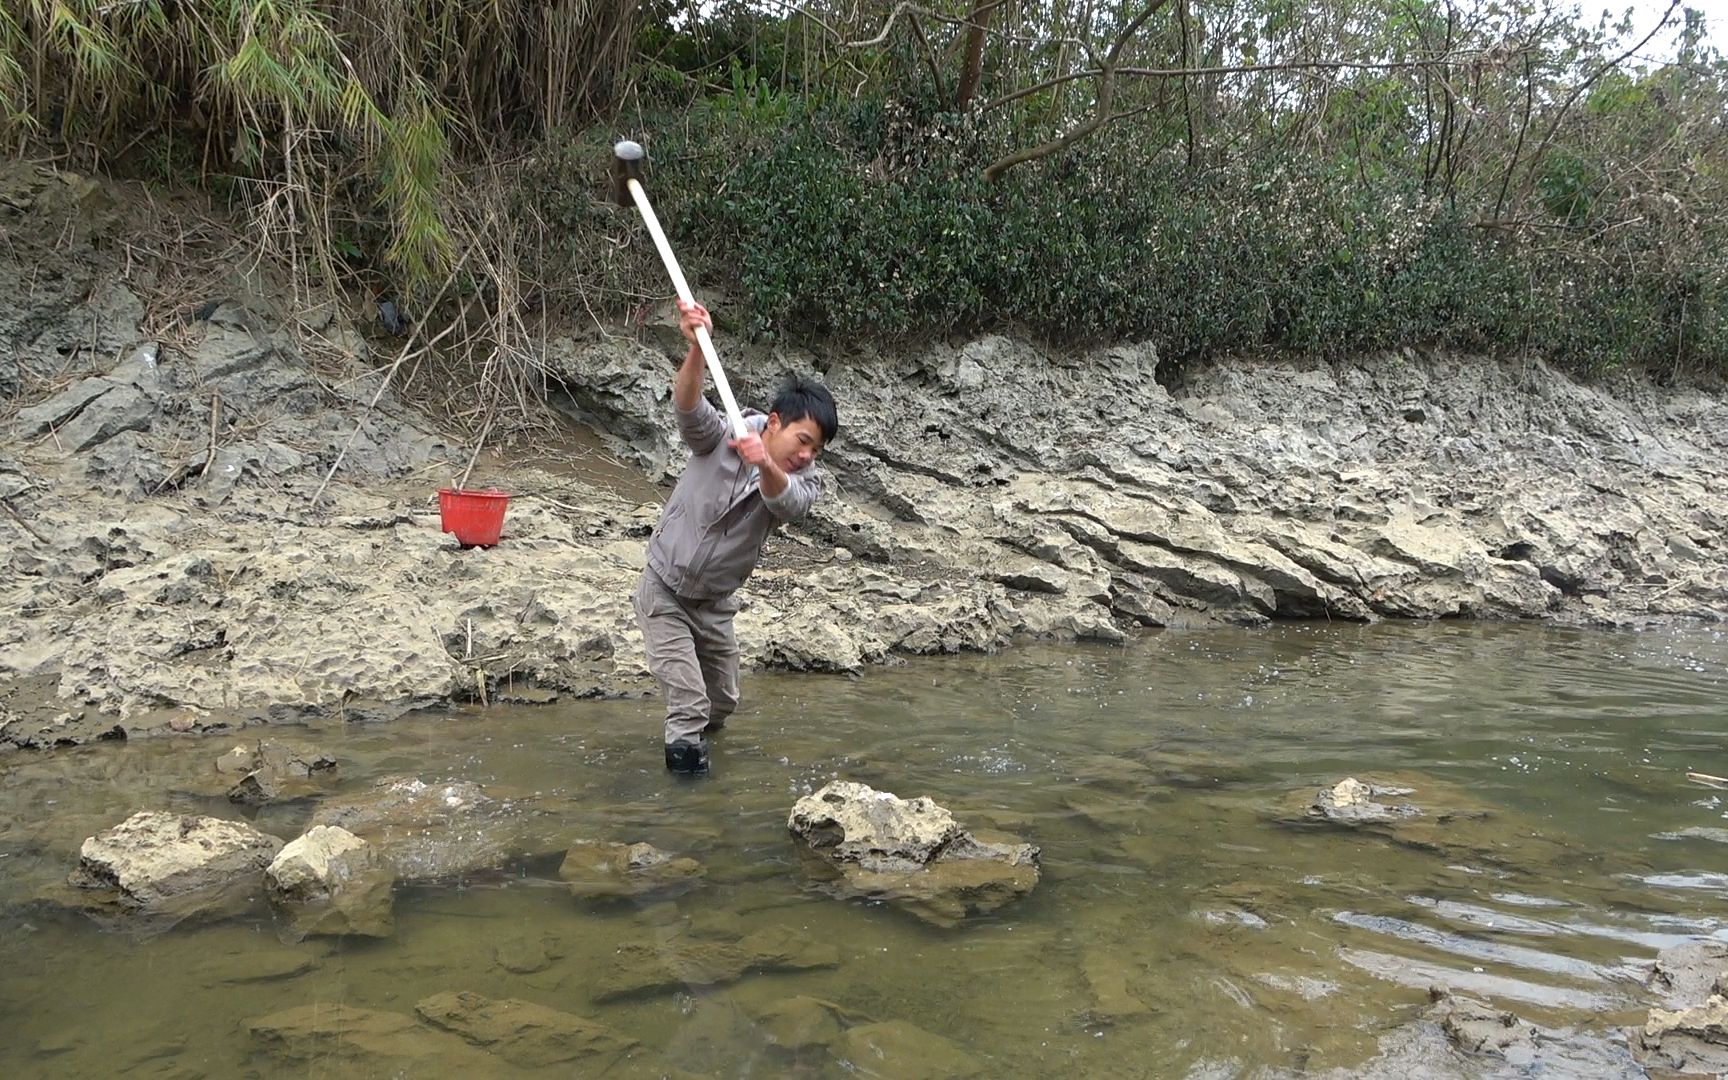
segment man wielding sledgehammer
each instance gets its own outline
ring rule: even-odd
[[[679,300],[681,330],[691,346],[675,378],[673,397],[679,429],[692,454],[660,517],[648,547],[647,564],[633,599],[650,670],[661,686],[666,702],[665,763],[674,772],[697,773],[708,770],[707,731],[721,727],[737,705],[739,653],[734,634],[735,592],[752,574],[768,535],[782,523],[803,517],[821,493],[814,458],[836,435],[838,420],[832,394],[820,382],[794,377],[785,382],[767,415],[745,409],[745,435],[728,439],[727,423],[702,393],[705,363],[696,328],[712,333],[710,314],[699,304]]]

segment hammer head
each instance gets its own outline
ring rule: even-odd
[[[612,196],[619,205],[627,207],[634,204],[626,185],[630,179],[645,180],[645,150],[635,141],[624,140],[615,144],[611,170]]]

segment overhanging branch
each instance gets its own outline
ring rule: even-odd
[[[1061,136],[1045,143],[1011,152],[986,167],[984,174],[985,180],[993,182],[1008,170],[1021,164],[1057,153],[1088,137],[1108,122],[1113,115],[1118,60],[1125,48],[1148,20],[1170,0],[1152,0],[1119,34],[1098,68],[1098,92],[1093,113],[1088,119]]]
[[[1473,62],[1485,55],[1479,52],[1463,52],[1439,56],[1400,61],[1320,60],[1276,63],[1167,68],[1120,67],[1114,70],[1117,76],[1151,78],[1171,78],[1286,71],[1349,70],[1402,70],[1426,68],[1444,68]],[[1100,66],[1051,77],[1036,84],[1000,96],[982,105],[982,111],[989,111],[1052,87],[1076,80],[1102,77],[1104,68]]]

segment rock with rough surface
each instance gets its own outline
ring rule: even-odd
[[[1311,815],[1342,824],[1360,824],[1389,822],[1401,818],[1418,816],[1422,811],[1410,804],[1387,804],[1376,800],[1395,798],[1412,794],[1412,789],[1365,784],[1352,777],[1341,781],[1332,788],[1320,792],[1310,811]]]
[[[1713,992],[1702,1004],[1679,1010],[1651,1009],[1644,1027],[1630,1032],[1634,1055],[1646,1066],[1686,1073],[1719,1075],[1728,1074],[1728,996]]]
[[[581,898],[673,896],[699,886],[704,870],[693,858],[672,856],[646,843],[626,844],[583,841],[569,847],[558,874],[568,884],[572,895]]]
[[[1501,1008],[1436,987],[1430,990],[1431,1005],[1424,1023],[1437,1024],[1449,1048],[1463,1059],[1450,1061],[1444,1071],[1435,1071],[1439,1061],[1434,1054],[1409,1054],[1410,1061],[1420,1065],[1420,1071],[1394,1067],[1389,1063],[1364,1070],[1367,1076],[1403,1079],[1415,1075],[1502,1075],[1502,1068],[1484,1063],[1502,1061],[1514,1076],[1597,1077],[1607,1080],[1634,1080],[1645,1076],[1622,1040],[1606,1036],[1591,1026],[1578,1029],[1542,1027]]]
[[[394,874],[383,865],[372,846],[340,827],[317,825],[286,845],[265,870],[266,890],[272,901],[289,916],[291,925],[298,936],[342,936],[389,937],[394,932],[393,905]]]
[[[108,831],[85,840],[80,850],[79,865],[68,880],[79,888],[116,890],[121,907],[146,911],[172,907],[186,914],[188,904],[198,908],[227,901],[233,892],[252,892],[258,887],[262,872],[284,843],[243,823],[214,818],[161,812],[139,812]]]
[[[108,374],[84,379],[44,402],[21,411],[17,420],[20,435],[31,439],[50,433],[56,446],[74,453],[86,452],[124,432],[148,430],[155,415],[160,382],[157,364],[158,348],[152,343],[137,350]]]
[[[847,418],[847,434],[821,458],[831,480],[814,512],[771,537],[736,622],[744,664],[846,673],[899,656],[995,650],[1023,637],[1120,641],[1135,627],[1253,624],[1273,619],[1488,618],[1628,626],[1722,619],[1728,611],[1728,399],[1718,387],[1630,375],[1580,382],[1541,363],[1410,348],[1320,362],[1228,357],[1185,365],[1179,387],[1161,382],[1158,349],[1143,341],[1059,350],[996,335],[882,351],[865,344],[841,366],[784,344],[740,364],[734,389],[745,403],[772,400],[770,373],[791,366],[823,371]],[[385,387],[365,341],[341,316],[258,295],[256,276],[234,273],[219,294],[187,300],[184,322],[149,365],[142,302],[110,270],[117,236],[74,228],[105,183],[17,166],[0,170],[8,226],[30,248],[0,253],[0,284],[19,300],[0,320],[16,362],[0,365],[0,395],[18,403],[20,424],[0,424],[0,491],[39,536],[0,522],[9,574],[0,576],[0,610],[34,613],[0,625],[0,681],[51,675],[69,722],[26,716],[0,726],[0,748],[61,746],[175,729],[133,725],[134,715],[170,707],[196,710],[194,730],[278,719],[385,717],[522,683],[570,696],[629,694],[650,686],[628,597],[662,499],[652,482],[676,475],[686,458],[668,401],[672,367],[633,337],[553,337],[544,356],[557,400],[600,446],[574,469],[517,461],[487,467],[486,484],[557,495],[512,503],[503,551],[460,551],[425,503],[391,481],[466,456]],[[275,797],[265,776],[235,792],[247,803]],[[311,325],[325,344],[315,361],[295,345]],[[320,490],[327,515],[295,511]],[[647,325],[676,323],[664,307]]]
[[[1728,994],[1728,942],[1712,939],[1701,939],[1662,949],[1653,965],[1649,981],[1650,987],[1662,995],[1665,1005],[1671,1009],[1680,1010],[1702,1003],[1713,994]]]
[[[1529,1064],[1533,1058],[1540,1034],[1533,1025],[1508,1011],[1497,1009],[1474,999],[1441,993],[1436,995],[1436,1016],[1450,1041],[1461,1050],[1473,1054],[1490,1054],[1502,1057],[1514,1064]]]
[[[812,848],[838,861],[855,863],[872,870],[914,869],[926,865],[964,832],[949,812],[925,796],[906,801],[889,792],[878,791],[858,782],[833,781],[816,793],[799,799],[791,811],[787,826]]]
[[[1007,837],[975,835],[962,828],[949,811],[923,796],[909,801],[855,782],[833,781],[815,794],[799,799],[789,815],[788,826],[838,879],[827,887],[838,895],[889,901],[935,925],[954,926],[968,916],[994,910],[1031,891],[1039,879],[1038,848]]]

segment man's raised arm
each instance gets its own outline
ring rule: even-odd
[[[712,332],[711,317],[703,305],[679,301],[680,329],[689,343],[688,352],[676,375],[673,388],[673,397],[680,433],[694,454],[704,455],[713,451],[725,439],[726,427],[716,408],[707,401],[702,392],[706,368],[705,359],[697,342],[696,328],[700,326]]]

